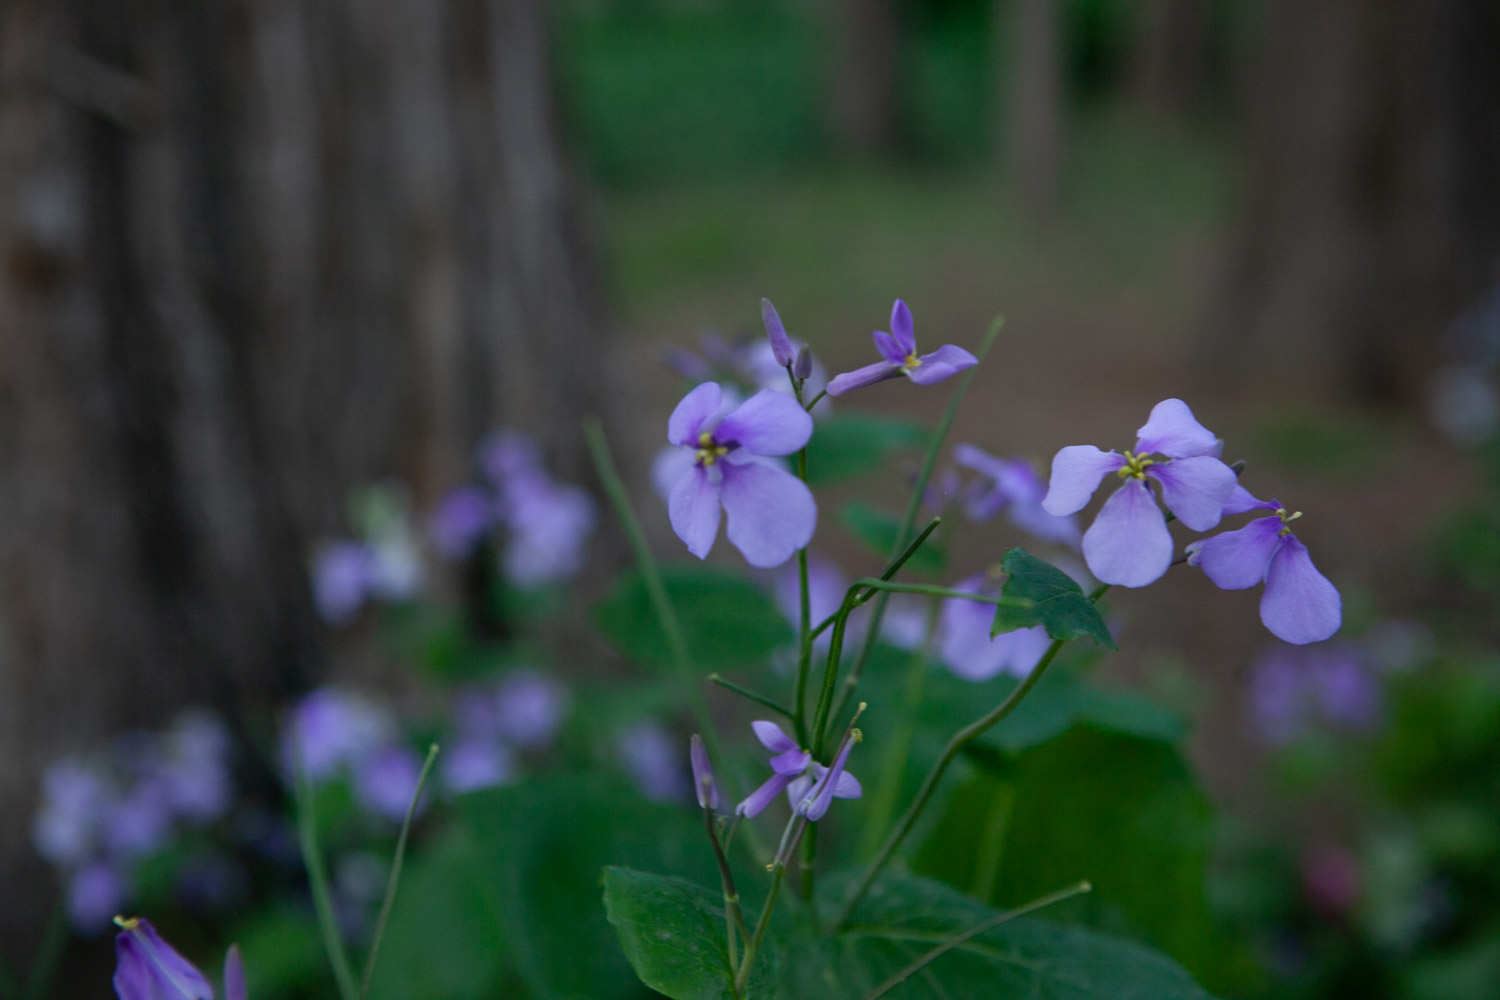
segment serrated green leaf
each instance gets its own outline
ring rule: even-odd
[[[878,510],[858,500],[847,502],[840,510],[839,518],[842,524],[883,560],[889,559],[895,551],[901,518]],[[906,565],[916,570],[937,572],[946,565],[946,554],[930,537],[911,556]]]
[[[1029,607],[997,606],[990,634],[995,635],[1015,629],[1041,625],[1053,639],[1067,639],[1086,636],[1111,649],[1116,648],[1108,629],[1093,602],[1086,597],[1077,583],[1063,571],[1018,547],[1006,553],[1001,566],[1009,574],[1002,590],[1003,596],[1026,598],[1034,603]]]
[[[840,413],[820,419],[808,447],[807,483],[814,487],[824,486],[870,472],[884,465],[894,453],[907,449],[917,449],[927,443],[929,431],[921,425],[895,418],[855,413]]]

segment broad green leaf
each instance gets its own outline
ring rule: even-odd
[[[627,958],[642,982],[673,1000],[723,1000],[732,996],[732,971],[726,949],[723,895],[681,878],[647,873],[611,865],[604,872],[604,902],[608,921],[613,925]],[[777,961],[773,950],[762,947],[748,988],[752,996],[768,996]]]
[[[998,605],[990,634],[994,635],[1020,628],[1042,625],[1053,639],[1067,639],[1086,636],[1107,647],[1114,649],[1114,642],[1098,610],[1072,578],[1054,566],[1018,547],[1009,551],[1002,560],[1002,567],[1009,574],[1002,591],[1005,596],[1027,598],[1034,603],[1027,608]]]
[[[887,464],[894,453],[908,449],[919,449],[927,443],[929,431],[921,425],[895,418],[855,413],[839,413],[819,419],[808,449],[807,482],[815,488],[867,473]]]
[[[878,510],[857,499],[844,505],[840,511],[840,521],[883,561],[890,558],[895,549],[900,523],[899,517]],[[914,570],[939,571],[946,565],[946,553],[930,538],[911,556],[906,565]]]
[[[794,634],[766,592],[740,574],[702,565],[662,567],[663,584],[679,618],[693,668],[703,673],[765,663],[773,651],[792,642]],[[594,620],[602,632],[633,660],[650,664],[671,665],[671,649],[659,623],[640,574],[631,571],[623,576],[609,597],[594,608]]]

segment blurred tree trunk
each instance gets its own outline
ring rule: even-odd
[[[1058,5],[1052,0],[1021,0],[1014,4],[1001,4],[996,16],[997,25],[1006,15],[1005,6],[1012,7],[1008,51],[1002,54],[1001,65],[1011,65],[1008,150],[1025,212],[1038,222],[1050,218],[1056,206],[1061,155],[1063,107],[1059,18]]]
[[[1228,383],[1282,382],[1374,403],[1414,405],[1437,358],[1436,340],[1455,313],[1496,280],[1500,253],[1500,203],[1493,195],[1500,169],[1500,10],[1489,0],[1445,0],[1429,4],[1368,4],[1352,0],[1317,5],[1275,0],[1266,7],[1258,63],[1251,69],[1248,197],[1228,290],[1204,339],[1207,359]]]
[[[0,838],[12,929],[47,904],[25,844],[39,763],[121,724],[160,725],[179,706],[203,702],[263,709],[314,671],[321,657],[305,562],[316,537],[348,530],[341,516],[351,486],[392,475],[410,484],[419,505],[458,481],[482,432],[507,423],[538,432],[555,461],[577,454],[577,418],[606,404],[602,311],[553,121],[541,4],[515,1],[201,0],[191,3],[12,0],[0,15],[0,552],[0,806],[11,819]]]
[[[1203,90],[1207,52],[1205,0],[1150,0],[1137,8],[1139,23],[1130,59],[1128,90],[1133,101],[1149,112],[1172,117],[1184,116],[1196,110]]]
[[[832,19],[834,47],[831,85],[830,122],[837,149],[842,153],[862,156],[891,154],[899,143],[898,77],[899,73],[899,15],[894,0],[834,0]]]

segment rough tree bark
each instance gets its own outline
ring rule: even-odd
[[[47,899],[25,837],[41,762],[123,724],[159,725],[181,704],[263,707],[316,671],[321,657],[304,564],[313,538],[338,528],[349,488],[379,477],[399,476],[423,502],[465,474],[471,448],[485,430],[508,423],[538,432],[556,462],[576,454],[578,414],[607,407],[598,355],[605,324],[552,116],[541,4],[521,1],[200,0],[190,3],[12,0],[0,14],[0,512],[0,806],[15,821],[0,825],[0,881],[9,891],[0,937],[21,947]]]

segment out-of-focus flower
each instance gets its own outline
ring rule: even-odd
[[[976,682],[988,680],[1003,672],[1022,679],[1028,675],[1048,647],[1050,640],[1043,627],[1037,626],[1015,630],[991,637],[990,632],[995,613],[993,605],[957,598],[943,600],[938,627],[939,653],[944,663],[959,677]],[[985,578],[977,575],[954,584],[951,589],[978,594],[985,593]]]
[[[1065,446],[1054,456],[1048,491],[1041,504],[1045,511],[1055,516],[1068,516],[1084,508],[1105,477],[1114,471],[1125,483],[1105,502],[1083,538],[1083,553],[1089,569],[1101,582],[1128,587],[1144,587],[1163,576],[1171,562],[1174,547],[1165,519],[1147,484],[1148,477],[1159,484],[1166,507],[1191,530],[1208,531],[1217,525],[1238,482],[1235,473],[1218,458],[1223,444],[1196,420],[1186,403],[1174,397],[1154,406],[1145,425],[1138,429],[1134,448],[1122,454],[1088,445]]]
[[[510,745],[526,750],[542,746],[551,740],[567,711],[569,700],[567,690],[554,679],[535,671],[519,670],[509,674],[501,681],[496,693],[498,736]]]
[[[844,768],[848,751],[848,740],[841,749],[830,778],[830,769],[813,761],[811,752],[803,749],[775,723],[767,720],[757,720],[751,724],[756,737],[773,755],[769,762],[773,775],[737,805],[736,813],[752,818],[762,811],[783,791],[787,792],[793,809],[805,812],[811,821],[821,818],[831,798],[859,798],[862,794],[862,788],[858,780]],[[817,815],[811,815],[814,806],[818,807]]]
[[[346,623],[354,617],[369,595],[375,570],[375,557],[368,547],[360,543],[347,541],[327,543],[319,547],[314,557],[313,574],[314,601],[320,615],[328,624],[337,625]]]
[[[155,780],[139,781],[126,795],[114,801],[107,814],[103,829],[106,845],[114,855],[124,858],[140,857],[164,846],[171,835],[172,818],[171,803],[162,784]]]
[[[405,746],[386,746],[365,757],[355,765],[354,789],[357,800],[366,810],[374,815],[396,822],[403,820],[417,790],[423,763],[414,751]]]
[[[830,559],[810,553],[808,561],[810,628],[840,610],[850,581]],[[800,620],[800,573],[796,563],[788,562],[776,570],[771,579],[771,595],[778,609],[793,627],[797,627]],[[846,653],[855,649],[863,640],[863,627],[858,625],[869,613],[868,606],[861,606],[852,613],[844,641]],[[826,629],[814,641],[814,648],[826,651],[831,641],[832,629]]]
[[[680,801],[686,797],[687,783],[681,766],[679,745],[672,740],[660,725],[643,721],[622,732],[617,742],[623,764],[647,798],[659,801]]]
[[[112,983],[120,1000],[213,1000],[213,988],[205,976],[160,936],[149,920],[139,917],[127,919],[116,916],[115,920],[121,931],[116,937],[117,964]]]
[[[695,733],[690,737],[690,761],[695,793],[699,806],[705,809],[718,809],[720,802],[719,792],[715,782],[707,752],[700,735]]]
[[[1358,648],[1344,642],[1315,647],[1275,645],[1257,660],[1252,669],[1248,704],[1257,730],[1267,743],[1283,744],[1301,736],[1318,723],[1343,730],[1364,731],[1375,725],[1382,711],[1382,698],[1378,680]]]
[[[62,758],[48,765],[43,774],[41,804],[33,825],[33,843],[40,854],[55,865],[68,866],[83,863],[98,843],[99,826],[112,795],[107,782],[97,770],[75,758]]]
[[[1429,415],[1438,429],[1455,441],[1464,445],[1475,445],[1489,437],[1500,424],[1500,393],[1495,386],[1493,375],[1477,367],[1465,365],[1444,367],[1434,374],[1429,394]]]
[[[1080,532],[1074,516],[1056,516],[1047,512],[1041,504],[1047,488],[1030,464],[1022,459],[997,458],[972,445],[960,444],[955,448],[954,458],[958,464],[979,473],[985,479],[968,494],[964,511],[971,520],[983,522],[1003,511],[1014,524],[1040,539],[1075,547],[1079,544]]]
[[[723,395],[717,383],[707,382],[692,390],[675,408],[668,422],[668,440],[693,456],[693,463],[671,489],[668,505],[672,528],[695,556],[706,558],[718,533],[721,506],[728,516],[728,538],[752,565],[764,568],[778,566],[810,541],[816,525],[817,507],[807,485],[780,466],[762,458],[788,455],[805,446],[813,430],[812,418],[791,397],[765,389],[720,418]]]
[[[179,715],[166,735],[163,756],[157,766],[157,771],[166,799],[177,816],[194,823],[208,823],[223,815],[230,803],[233,790],[228,758],[230,740],[228,731],[218,718],[206,710],[190,710]]]
[[[444,786],[450,793],[459,794],[509,783],[515,777],[515,765],[510,751],[503,745],[492,739],[473,737],[448,742],[440,759],[440,771]]]
[[[451,491],[441,502],[429,521],[429,535],[440,555],[450,560],[463,559],[470,555],[491,529],[495,516],[491,498],[482,490],[471,485]]]
[[[299,766],[309,779],[316,782],[330,777],[341,768],[354,764],[376,750],[388,744],[394,736],[394,722],[387,711],[365,697],[330,688],[323,688],[309,694],[294,708],[282,741],[282,761],[288,775],[295,775]]]
[[[1277,637],[1295,645],[1328,640],[1341,626],[1341,598],[1336,588],[1316,569],[1304,545],[1291,533],[1290,523],[1301,516],[1301,512],[1289,513],[1277,500],[1259,501],[1240,486],[1225,511],[1232,514],[1265,509],[1271,516],[1258,517],[1243,527],[1188,544],[1189,564],[1197,566],[1221,589],[1245,589],[1265,582],[1260,608],[1262,623]]]
[[[502,558],[502,567],[507,579],[520,586],[529,587],[564,581],[575,575],[583,565],[586,555],[586,544],[597,522],[597,512],[592,498],[581,488],[558,485],[539,474],[528,478],[519,478],[506,488],[506,501],[509,535]]]
[[[839,396],[853,390],[903,375],[919,385],[934,384],[978,363],[977,358],[967,350],[950,344],[924,355],[917,355],[913,317],[903,300],[897,299],[893,305],[890,319],[891,333],[878,331],[873,334],[874,342],[883,360],[834,377],[828,384],[828,395]]]
[[[1333,845],[1323,845],[1303,853],[1300,866],[1302,882],[1305,894],[1312,906],[1327,916],[1342,917],[1351,912],[1358,901],[1360,893],[1360,871],[1357,859],[1346,849]]]
[[[68,878],[65,902],[70,924],[80,934],[92,936],[107,927],[111,916],[119,911],[126,898],[126,884],[118,869],[113,864],[103,861],[95,861],[81,867]]]

